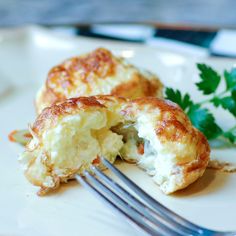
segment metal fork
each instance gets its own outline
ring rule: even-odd
[[[219,232],[207,229],[194,224],[180,216],[164,206],[149,195],[117,169],[117,168],[104,158],[101,158],[102,163],[122,181],[130,189],[137,195],[132,194],[93,165],[91,165],[91,171],[84,171],[83,176],[77,175],[76,178],[82,185],[89,188],[94,193],[100,197],[113,208],[127,218],[131,222],[142,229],[142,230],[151,235],[174,235],[178,236],[187,235],[192,235],[221,236],[236,235],[236,232]]]

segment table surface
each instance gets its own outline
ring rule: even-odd
[[[0,26],[3,27],[28,24],[67,24],[90,23],[113,22],[148,22],[181,25],[213,27],[227,27],[236,28],[236,16],[235,12],[236,6],[236,1],[232,0],[167,0],[111,0],[39,0],[0,0]]]

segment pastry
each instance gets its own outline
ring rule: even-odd
[[[151,96],[158,97],[162,97],[162,84],[157,76],[148,71],[142,70],[130,64],[125,59],[113,55],[109,50],[103,48],[99,48],[89,53],[78,57],[71,58],[63,62],[63,63],[52,68],[49,73],[45,83],[36,95],[36,109],[38,114],[45,108],[56,102],[62,101],[69,98],[84,96],[101,95],[109,94],[134,99],[134,98]]]
[[[58,187],[60,183],[72,178],[77,174],[83,174],[83,170],[89,170],[90,163],[96,165],[100,168],[104,168],[100,162],[100,157],[104,157],[113,163],[118,156],[127,161],[136,163],[140,167],[149,173],[166,195],[186,187],[202,176],[208,164],[210,151],[209,145],[205,136],[192,125],[188,118],[179,106],[169,101],[156,98],[147,97],[131,100],[114,96],[102,96],[71,98],[53,105],[43,110],[30,129],[32,140],[27,144],[26,149],[20,156],[20,161],[24,167],[27,179],[33,184],[40,187],[39,194],[43,194],[50,190]]]

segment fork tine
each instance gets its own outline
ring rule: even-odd
[[[157,213],[161,214],[161,216],[170,221],[183,232],[188,232],[193,234],[195,234],[193,233],[202,235],[205,229],[194,224],[178,215],[172,211],[161,204],[153,198],[147,194],[137,185],[132,181],[129,179],[106,159],[102,157],[101,159],[103,164],[111,171],[121,180],[131,189],[139,196]]]
[[[100,186],[98,183],[99,187],[98,188],[97,183],[95,183],[96,187],[95,187],[91,184],[84,178],[78,175],[75,177],[83,186],[87,187],[94,193],[98,196],[110,206],[124,216],[125,216],[134,224],[149,234],[152,235],[156,236],[167,235],[167,234],[160,233],[155,230],[142,219],[141,215],[137,214],[136,213],[130,206],[126,204],[122,204],[118,207],[118,202],[114,200],[112,195],[106,190],[109,190],[105,187]],[[96,177],[91,176],[87,171],[87,173],[83,173],[87,176],[86,177],[90,176],[92,180],[93,183],[95,178]],[[111,196],[112,196],[110,200],[106,195]],[[104,193],[101,192],[106,192]]]
[[[175,236],[186,235],[182,232],[177,228],[172,229],[172,225],[167,222],[158,214],[142,202],[132,195],[126,190],[116,182],[110,178],[97,168],[93,165],[92,164],[91,169],[102,181],[106,183],[108,187],[119,194],[128,204],[132,204],[133,207],[141,213],[153,223],[159,227],[164,229],[170,234],[177,235]],[[155,214],[155,216],[159,219],[157,219],[152,215]],[[166,226],[166,222],[167,224],[169,226]]]
[[[131,216],[141,224],[142,224],[147,228],[152,231],[151,233],[155,235],[156,235],[157,232],[156,229],[153,229],[153,225],[155,228],[155,225],[148,223],[151,221],[147,218],[145,218],[145,216],[141,213],[139,212],[133,207],[121,198],[115,193],[110,189],[105,186],[102,182],[87,171],[83,171],[88,180],[95,185],[95,188],[100,189],[104,192],[104,195],[109,196],[111,201],[116,205],[119,205],[126,213],[131,214]],[[170,235],[166,233],[165,230],[158,228],[159,231],[158,234],[161,233],[161,235]]]
[[[98,196],[101,200],[103,200],[105,204],[106,204],[114,209],[123,216],[126,217],[127,217],[128,221],[136,226],[141,227],[141,229],[147,232],[141,225],[128,214],[120,208],[117,206],[104,195],[101,193],[86,180],[86,179],[79,175],[78,175],[75,177],[78,182],[83,186],[87,188],[93,193]]]

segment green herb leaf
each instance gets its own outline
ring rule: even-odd
[[[236,117],[236,89],[234,93],[232,93],[232,96],[227,96],[222,98],[216,97],[214,97],[211,101],[214,105],[214,106],[218,107],[220,106],[224,109],[229,111],[232,115]]]
[[[171,88],[166,88],[165,92],[166,94],[166,99],[168,99],[178,104],[184,111],[193,104],[192,100],[190,99],[190,95],[186,93],[185,95],[181,95],[181,93],[178,89],[176,90],[175,90]]]
[[[198,129],[203,132],[208,139],[212,139],[220,137],[224,137],[232,143],[236,143],[236,127],[234,126],[227,131],[223,131],[217,124],[214,117],[208,109],[201,107],[205,104],[210,103],[217,107],[221,106],[224,109],[228,111],[236,118],[236,67],[230,71],[224,71],[224,76],[226,87],[221,93],[215,93],[219,85],[221,80],[221,76],[213,69],[211,67],[204,64],[197,64],[200,74],[201,81],[196,84],[198,88],[202,92],[207,95],[211,94],[214,96],[209,97],[201,102],[195,104],[188,93],[182,95],[179,90],[175,90],[171,88],[166,88],[166,98],[178,104],[186,113],[194,126]]]
[[[236,88],[234,88],[231,93],[232,97],[232,98],[236,103]]]
[[[229,97],[225,97],[221,99],[221,104],[223,108],[227,110],[236,117],[236,103],[231,96],[227,96]]]
[[[217,97],[213,97],[215,98],[211,99],[211,101],[215,107],[219,107],[221,104],[221,98]]]
[[[228,139],[231,143],[235,143],[236,141],[236,136],[235,132],[232,131],[230,132],[231,131],[223,133],[223,136]]]
[[[199,90],[200,90],[204,93],[203,94],[207,95],[211,94],[215,92],[220,82],[221,78],[219,74],[209,66],[208,66],[204,64],[197,64],[197,68],[199,69],[200,73],[200,77],[202,81],[196,84]]]
[[[226,81],[226,86],[227,90],[228,90],[236,86],[236,68],[234,68],[229,72],[225,70],[224,73],[225,83]]]
[[[216,124],[214,116],[210,113],[208,109],[202,108],[198,105],[192,105],[187,113],[193,125],[198,129],[203,132],[208,139],[212,139],[217,137],[218,136],[222,133],[222,129]]]

